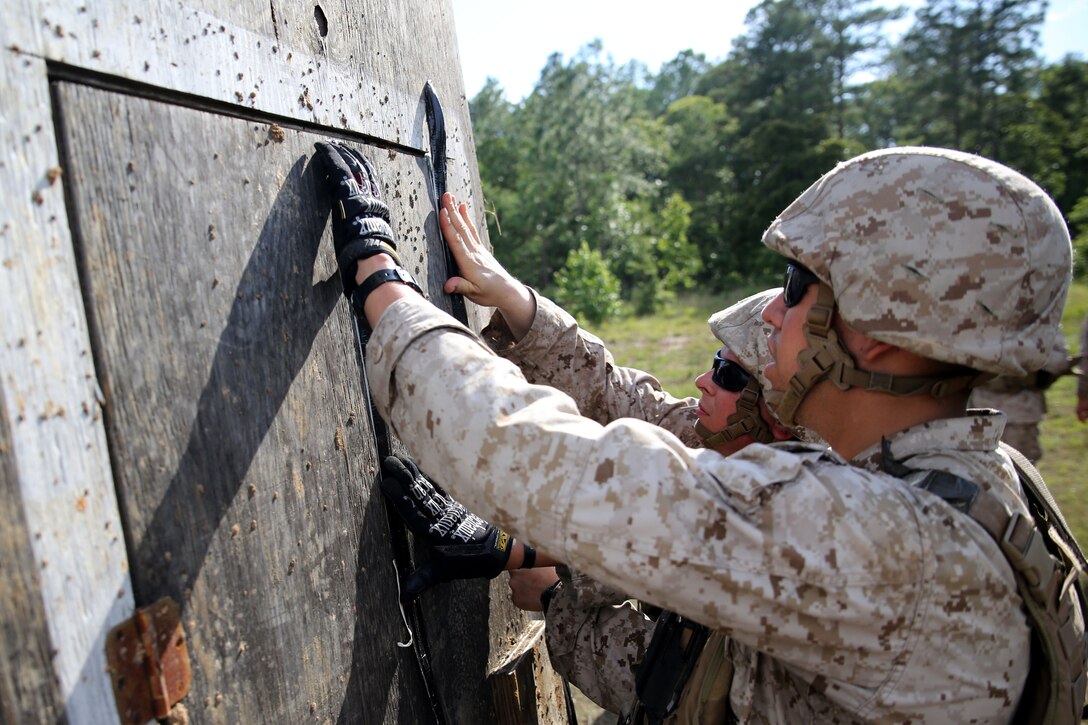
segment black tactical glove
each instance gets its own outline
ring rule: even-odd
[[[470,512],[422,474],[410,458],[389,456],[382,463],[383,478],[381,484],[382,491],[416,537],[428,544],[431,552],[430,560],[408,575],[402,583],[401,594],[403,602],[408,603],[436,584],[458,579],[493,578],[503,571],[510,556],[513,537]]]
[[[395,238],[390,222],[390,210],[382,200],[377,174],[373,166],[361,153],[338,142],[319,142],[314,145],[317,151],[315,158],[326,173],[326,188],[333,198],[332,217],[334,248],[345,294],[350,300],[355,287],[356,261],[380,254],[387,254],[401,267],[401,261],[396,252]]]

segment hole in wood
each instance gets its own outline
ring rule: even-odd
[[[315,23],[322,38],[326,37],[328,32],[328,21],[320,5],[315,5],[314,12]]]

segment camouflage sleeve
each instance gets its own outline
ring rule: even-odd
[[[1081,331],[1080,338],[1080,361],[1079,363],[1081,374],[1078,380],[1077,391],[1078,397],[1084,398],[1088,398],[1088,315],[1086,315]]]
[[[557,671],[602,708],[618,714],[625,711],[635,695],[635,667],[642,662],[653,631],[653,623],[621,595],[575,570],[566,571],[564,566],[559,569],[562,583],[553,595],[546,617],[545,636],[551,662]]]
[[[1028,631],[1008,563],[983,529],[928,493],[914,491],[890,476],[852,466],[824,451],[753,444],[729,458],[708,450],[688,448],[667,430],[627,417],[603,426],[581,415],[573,399],[551,387],[528,384],[514,364],[497,356],[472,332],[421,298],[403,297],[387,308],[367,345],[367,372],[375,405],[424,471],[438,472],[448,491],[469,509],[617,590],[699,621],[760,652],[772,652],[794,670],[839,683],[826,691],[854,713],[873,705],[877,696],[928,692],[930,697],[1016,702],[1007,683],[1021,683],[1024,670],[1010,673],[1010,662],[1027,653]],[[903,682],[911,682],[911,693],[899,692]]]
[[[629,600],[629,596],[601,582],[590,577],[576,568],[561,564],[556,566],[556,572],[564,582],[564,589],[575,594],[579,606],[586,608],[617,605]]]
[[[702,445],[693,428],[697,401],[693,398],[678,399],[663,391],[658,380],[647,372],[617,366],[611,354],[599,338],[580,328],[573,317],[553,302],[533,291],[537,304],[533,325],[523,339],[515,343],[501,314],[496,313],[481,335],[496,353],[518,365],[529,382],[555,387],[573,397],[582,414],[604,425],[622,416],[636,418],[664,427],[692,447]]]

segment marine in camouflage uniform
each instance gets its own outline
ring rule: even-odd
[[[694,430],[699,398],[678,399],[661,390],[658,380],[641,371],[617,366],[601,340],[581,329],[570,315],[546,298],[537,297],[536,313],[530,331],[519,341],[514,340],[501,314],[496,314],[482,335],[499,355],[517,364],[531,383],[547,384],[571,395],[582,414],[603,424],[626,417],[648,421],[667,429],[690,447],[701,446],[703,435],[715,444],[714,431],[701,427],[702,437]],[[626,595],[596,581],[576,569],[559,566],[560,581],[545,613],[545,635],[550,657],[556,670],[601,707],[618,713],[628,709],[634,697],[634,671],[642,662],[655,625]],[[712,331],[745,370],[757,372],[752,385],[761,386],[764,382],[758,372],[767,361],[766,339],[767,329],[760,319],[761,311],[779,290],[770,290],[745,299],[709,319]],[[732,452],[755,440],[740,431],[746,426],[738,419],[723,448]],[[787,430],[760,420],[766,435],[787,438]],[[758,406],[750,413],[759,416],[770,415]],[[714,394],[725,398],[726,390]]]
[[[444,470],[452,492],[468,507],[611,587],[709,625],[730,639],[725,658],[733,667],[727,702],[736,718],[772,722],[1005,722],[1011,718],[1023,688],[1029,664],[1029,630],[1009,563],[983,528],[939,497],[912,485],[921,476],[881,470],[945,471],[980,485],[1009,511],[1028,515],[1011,462],[997,447],[1005,420],[1001,413],[964,414],[966,369],[1018,376],[1042,367],[1055,338],[1069,283],[1071,246],[1060,213],[1043,191],[1019,174],[977,156],[932,149],[898,149],[861,155],[825,175],[777,218],[763,237],[766,245],[810,269],[819,282],[794,290],[793,308],[776,298],[764,315],[774,328],[767,377],[786,394],[777,409],[785,421],[821,421],[814,429],[853,459],[807,444],[752,445],[729,457],[687,447],[674,434],[645,421],[623,418],[604,426],[581,415],[575,400],[551,387],[529,384],[515,365],[498,357],[470,331],[403,285],[384,284],[357,302],[374,328],[366,363],[377,408],[427,470]],[[853,423],[856,411],[818,408],[841,387],[904,392],[903,384],[961,413],[922,420],[897,432],[865,429]],[[907,373],[870,373],[839,357],[826,368],[833,380],[811,375],[807,352],[815,352],[819,312],[835,313],[826,320],[825,340],[841,338],[862,359],[888,354],[899,363],[917,356]],[[447,195],[439,221],[461,269],[467,265],[468,213]],[[373,255],[357,263],[357,282],[396,263],[390,256]],[[886,410],[918,412],[925,399],[887,399]],[[964,366],[965,375],[934,382],[950,365]],[[933,368],[930,384],[917,388],[927,366]],[[851,450],[865,435],[874,440],[862,451]],[[783,374],[807,378],[787,388]]]
[[[1080,347],[1079,370],[1077,389],[1077,400],[1076,414],[1080,422],[1088,422],[1088,315],[1086,315],[1080,334]]]
[[[663,391],[655,377],[641,371],[617,366],[601,340],[581,329],[572,317],[545,297],[537,297],[536,313],[530,331],[519,342],[514,339],[501,314],[496,314],[482,335],[498,354],[518,365],[529,382],[552,386],[572,396],[581,414],[604,425],[623,416],[639,419],[664,427],[688,446],[699,446],[699,438],[693,427],[697,402],[692,398],[678,399]],[[601,707],[618,713],[627,707],[634,694],[634,668],[641,662],[653,631],[653,623],[627,595],[597,581],[575,568],[558,566],[561,585],[555,590],[545,615],[545,639],[554,669]]]
[[[1045,417],[1047,410],[1045,392],[1054,379],[1070,372],[1070,364],[1064,338],[1059,338],[1059,344],[1055,346],[1046,365],[1042,370],[1024,377],[998,377],[975,388],[967,404],[972,408],[988,408],[1000,410],[1006,414],[1007,420],[1002,440],[1021,452],[1033,463],[1039,462],[1043,454],[1040,438],[1039,425]]]

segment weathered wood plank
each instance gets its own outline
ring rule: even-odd
[[[61,0],[8,0],[5,4],[5,24],[11,19],[10,30],[0,30],[5,48],[135,82],[333,128],[349,130],[418,149],[427,149],[420,96],[424,81],[430,79],[450,106],[452,132],[464,137],[471,135],[450,4],[444,0],[418,0],[408,3],[368,0],[303,3],[278,0],[213,0],[192,4],[160,0],[145,2],[72,3]],[[326,23],[320,25],[315,17],[319,6]]]
[[[17,571],[40,595],[0,601],[1,615],[33,636],[13,647],[56,650],[37,682],[57,681],[56,694],[42,689],[30,701],[56,700],[74,722],[109,722],[116,719],[101,644],[106,632],[133,609],[133,585],[142,603],[170,593],[182,603],[197,677],[187,704],[193,722],[260,721],[424,722],[429,718],[412,652],[394,646],[404,636],[396,607],[384,506],[371,489],[376,467],[346,307],[339,299],[322,209],[307,158],[318,127],[399,146],[401,154],[371,147],[393,207],[406,264],[445,309],[443,251],[428,188],[427,134],[420,94],[425,80],[433,81],[446,111],[450,190],[472,203],[483,230],[478,174],[447,1],[321,3],[328,31],[322,36],[314,3],[205,0],[197,4],[112,2],[96,7],[36,0],[5,3],[0,97],[6,98],[0,171],[0,272],[8,308],[0,323],[0,412],[10,423],[8,451],[0,451],[23,512],[0,523],[12,546],[25,537]],[[452,584],[425,596],[424,609],[438,689],[453,722],[492,721],[494,715],[484,680],[489,657],[525,626],[500,581]],[[63,109],[65,162],[58,160],[45,61],[65,64],[61,76],[123,91],[123,95],[59,83],[56,109]],[[77,278],[68,214],[80,240],[83,286]],[[108,399],[109,446],[98,406]],[[469,306],[469,321],[478,329],[485,312]],[[282,117],[283,142],[268,123]],[[135,574],[130,585],[124,535]]]
[[[51,644],[50,670],[43,679],[57,684],[58,700],[76,722],[109,723],[115,716],[102,647],[105,633],[131,611],[132,600],[122,528],[114,494],[83,305],[65,210],[62,179],[51,117],[45,64],[39,59],[4,51],[0,56],[0,98],[5,99],[0,130],[0,281],[5,309],[0,318],[0,400],[9,428],[3,457],[5,471],[17,478],[4,506],[20,509],[21,524],[4,535],[27,537],[17,561],[24,581],[39,581],[38,603],[26,601],[31,613],[41,606],[47,612],[44,630],[26,635]],[[36,618],[20,625],[31,629]]]
[[[0,724],[38,721],[56,721],[63,712],[64,706],[51,666],[50,652],[52,648],[48,635],[40,578],[28,543],[32,537],[21,506],[17,505],[21,499],[6,407],[0,404],[0,501],[6,502],[0,509],[0,589]]]
[[[411,653],[394,645],[402,635],[382,500],[372,486],[377,466],[359,390],[359,370],[325,229],[327,214],[309,158],[314,136],[62,83],[58,90],[73,205],[85,266],[116,475],[128,526],[135,590],[140,604],[169,594],[182,603],[195,674],[188,707],[210,721],[296,721],[311,718],[374,723],[391,712],[424,721]],[[376,159],[393,192],[417,198],[413,158],[382,153]],[[424,273],[419,225],[405,219],[401,231],[406,253]]]

